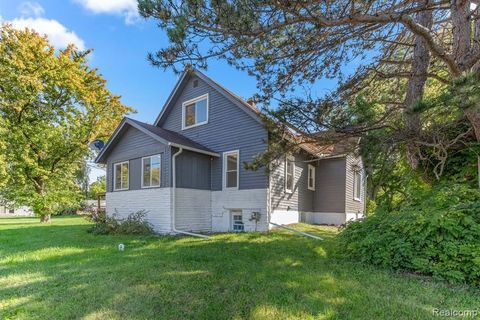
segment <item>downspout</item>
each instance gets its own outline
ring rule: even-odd
[[[176,229],[175,215],[176,213],[176,157],[182,153],[184,149],[180,147],[178,151],[172,156],[172,207],[171,214],[172,228],[173,232],[203,238],[210,239],[210,237],[205,235],[183,231]]]

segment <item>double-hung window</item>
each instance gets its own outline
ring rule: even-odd
[[[223,162],[224,174],[223,172],[224,188],[226,189],[231,188],[238,189],[239,181],[239,151],[238,150],[234,151],[226,152],[223,155]]]
[[[142,188],[160,187],[161,179],[161,155],[153,155],[146,157],[142,158]]]
[[[206,94],[188,101],[184,102],[182,106],[182,129],[185,129],[197,126],[208,123],[208,94]]]
[[[308,167],[308,189],[312,191],[315,191],[315,166],[309,164]]]
[[[356,170],[355,172],[354,170],[354,200],[361,201],[362,185],[362,175],[360,170]]]
[[[129,189],[129,163],[130,162],[126,161],[125,162],[115,163],[114,166],[114,191],[127,190]]]
[[[295,172],[295,167],[294,158],[292,157],[287,156],[286,158],[285,165],[285,191],[288,193],[292,193],[294,188],[295,178],[294,176]]]

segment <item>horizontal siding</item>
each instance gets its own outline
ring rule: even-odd
[[[113,192],[113,171],[114,163],[125,161],[129,161],[129,190],[137,190],[141,189],[141,158],[145,156],[156,154],[161,154],[162,161],[161,182],[161,187],[167,187],[170,183],[169,173],[170,169],[168,147],[142,132],[137,129],[127,125],[123,131],[119,135],[116,144],[112,148],[110,152],[107,156],[107,192]]]
[[[307,166],[308,168],[307,157],[303,154],[295,155],[295,178],[294,189],[292,193],[285,192],[285,158],[279,159],[273,166],[271,176],[271,202],[272,210],[282,210],[305,211],[312,211],[313,207],[313,200],[315,192],[308,189],[308,173]],[[310,164],[315,165],[315,163],[311,163]]]
[[[363,213],[364,211],[365,188],[362,185],[361,201],[354,200],[354,168],[358,167],[362,168],[362,173],[363,181],[365,174],[363,168],[363,163],[361,157],[356,157],[352,155],[346,156],[346,195],[345,193],[346,201],[346,213]]]
[[[202,80],[197,78],[199,87],[193,88],[191,77],[186,83],[176,98],[172,101],[173,105],[169,112],[165,114],[159,125],[163,128],[177,132],[211,149],[220,154],[227,151],[240,150],[240,162],[251,162],[255,156],[266,151],[267,132],[265,128],[243,110]],[[182,102],[209,93],[209,110],[208,123],[200,126],[183,130],[181,128]],[[264,170],[253,171],[245,170],[242,165],[240,169],[239,189],[267,188],[268,180]],[[222,190],[222,158],[214,158],[211,170],[212,190]]]
[[[345,213],[345,196],[346,162],[345,158],[336,158],[332,159],[318,160],[316,172],[316,181],[315,194],[312,211],[318,212],[339,213]]]

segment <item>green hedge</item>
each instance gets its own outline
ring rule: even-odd
[[[350,223],[339,235],[340,241],[339,253],[360,261],[397,270],[405,270],[428,275],[453,282],[464,282],[475,285],[480,285],[480,192],[465,185],[451,184],[423,192],[421,191],[394,212],[383,212],[379,211],[362,221]]]

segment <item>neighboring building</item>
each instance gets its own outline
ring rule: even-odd
[[[107,214],[123,217],[138,210],[147,210],[149,219],[159,233],[171,233],[177,230],[199,232],[266,231],[270,228],[269,222],[284,224],[296,223],[302,220],[309,223],[340,224],[362,216],[364,211],[364,173],[362,159],[349,154],[342,154],[339,146],[323,147],[304,144],[300,153],[287,156],[273,166],[269,175],[263,170],[252,171],[245,169],[242,163],[252,161],[253,157],[266,151],[268,147],[268,133],[261,120],[257,109],[197,70],[184,72],[153,125],[126,118],[121,123],[110,140],[97,157],[96,162],[107,165],[107,182],[106,205]]]
[[[9,207],[2,205],[0,205],[0,217],[3,216],[33,216],[34,214],[31,208],[25,206],[15,207]]]

